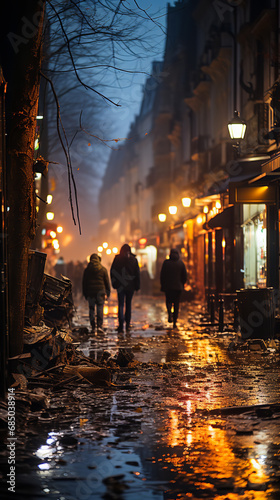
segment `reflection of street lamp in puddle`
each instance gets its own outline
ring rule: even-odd
[[[54,434],[55,433],[49,433],[49,436],[46,441],[46,444],[41,446],[36,452],[36,456],[42,460],[44,460],[52,458],[53,456],[57,451],[62,449],[62,447],[58,446],[56,446],[56,442],[57,440]],[[39,463],[38,468],[42,471],[48,471],[51,467],[50,463],[44,462],[40,464]]]

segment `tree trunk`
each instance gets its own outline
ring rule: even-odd
[[[31,0],[26,1],[18,0],[13,2],[14,15],[17,19],[16,32],[9,32],[10,41],[14,52],[12,62],[13,70],[8,81],[9,106],[8,127],[8,146],[7,150],[8,174],[8,276],[9,298],[9,355],[13,356],[22,353],[28,258],[28,252],[31,240],[35,233],[35,200],[33,162],[34,158],[34,144],[39,93],[43,26],[45,1]]]

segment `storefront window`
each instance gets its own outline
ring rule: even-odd
[[[249,205],[243,204],[243,220],[244,248],[244,288],[258,287],[260,288],[266,286],[267,267],[267,253],[266,216],[266,207],[264,204],[254,205]]]

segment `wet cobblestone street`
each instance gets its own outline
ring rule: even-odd
[[[100,499],[115,500],[179,500],[184,499],[253,500],[276,500],[280,498],[280,455],[279,342],[265,350],[244,350],[231,348],[237,336],[232,330],[219,333],[217,329],[200,326],[205,313],[199,304],[182,304],[177,330],[171,330],[167,322],[163,298],[157,300],[136,296],[132,317],[133,327],[129,336],[116,334],[117,308],[114,296],[105,309],[105,334],[101,336],[94,335],[83,338],[79,347],[85,355],[98,362],[105,350],[113,356],[122,348],[134,354],[133,364],[115,371],[111,387],[96,387],[88,385],[62,388],[50,395],[50,405],[46,412],[31,416],[24,431],[18,428],[16,493],[8,495],[4,467],[2,477],[1,498],[80,500]],[[72,326],[89,327],[87,303],[81,300],[76,311]],[[1,453],[1,463],[5,463],[5,452]]]

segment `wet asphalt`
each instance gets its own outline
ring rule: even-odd
[[[183,499],[254,500],[280,499],[280,388],[279,379],[280,359],[278,338],[273,344],[244,346],[231,327],[232,313],[227,313],[224,331],[219,333],[217,327],[204,326],[208,321],[204,306],[198,303],[184,303],[181,307],[177,330],[172,330],[167,320],[163,298],[144,297],[137,294],[133,300],[132,329],[129,335],[116,333],[117,315],[116,297],[112,297],[104,309],[104,335],[90,334],[75,339],[76,348],[97,363],[105,353],[113,359],[122,348],[134,358],[130,364],[112,371],[112,384],[107,387],[86,384],[62,387],[58,392],[45,391],[49,403],[45,409],[30,414],[24,422],[18,417],[16,453],[16,492],[9,492],[7,482],[7,453],[5,438],[5,429],[1,429],[4,446],[1,452],[1,498],[79,500],[101,499],[114,500],[179,500]],[[72,327],[75,331],[89,329],[87,302],[81,299],[77,301]]]

